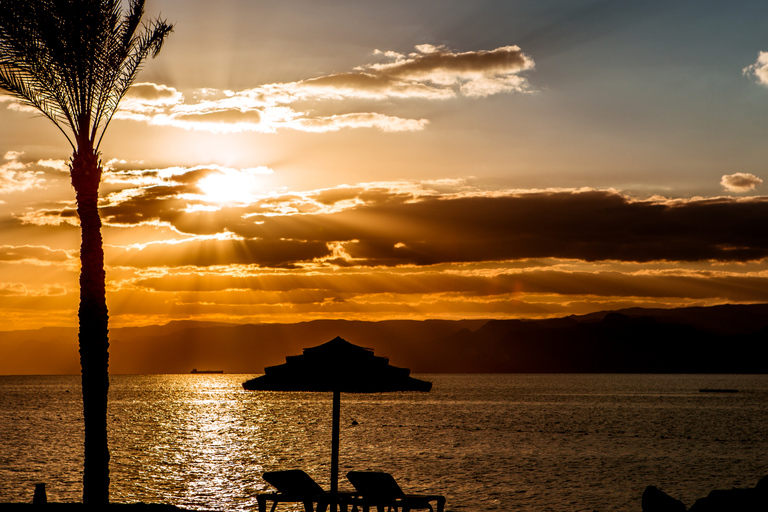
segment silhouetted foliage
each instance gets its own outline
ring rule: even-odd
[[[156,56],[173,27],[159,18],[142,25],[145,0],[130,0],[127,11],[123,12],[120,0],[0,0],[0,86],[22,103],[35,109],[54,123],[65,136],[73,149],[70,165],[71,180],[76,193],[77,209],[81,224],[79,334],[85,429],[83,501],[90,504],[107,503],[109,498],[109,452],[107,442],[108,348],[108,316],[106,304],[104,260],[98,204],[98,195],[102,172],[98,149],[104,133],[121,101],[148,55]]]

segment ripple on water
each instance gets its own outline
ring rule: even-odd
[[[648,484],[656,485],[689,504],[712,489],[751,486],[768,471],[764,458],[768,438],[768,376],[484,375],[431,375],[433,392],[342,396],[341,475],[352,469],[390,471],[407,491],[446,494],[449,511],[517,510],[524,511],[639,511],[641,490]],[[242,375],[111,376],[110,401],[111,501],[170,503],[193,509],[252,510],[256,505],[255,495],[268,489],[260,475],[274,469],[303,468],[327,489],[329,485],[331,399],[329,394],[249,392],[241,390]],[[82,417],[78,376],[54,377],[0,377],[0,501],[30,501],[34,482],[46,481],[50,501],[78,501],[81,495]],[[744,391],[728,396],[697,393],[703,387],[735,387]]]

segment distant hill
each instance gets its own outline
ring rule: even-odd
[[[727,305],[703,308],[659,309],[637,308],[544,320],[383,321],[377,322],[325,320],[291,324],[233,324],[187,321],[155,326],[114,329],[110,331],[110,373],[187,373],[193,368],[223,370],[228,373],[261,374],[264,367],[282,363],[287,355],[300,353],[302,349],[340,336],[351,342],[373,348],[377,354],[389,357],[392,364],[410,368],[415,373],[551,372],[650,373],[768,373],[768,304],[753,305]],[[0,332],[0,374],[58,374],[79,373],[76,328],[46,328],[37,330]]]

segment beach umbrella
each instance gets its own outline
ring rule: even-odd
[[[411,370],[390,365],[388,358],[374,355],[373,350],[350,343],[339,336],[319,346],[304,349],[301,355],[287,356],[284,364],[265,368],[265,374],[242,383],[245,390],[325,392],[333,392],[332,425],[331,494],[336,497],[338,489],[338,480],[340,397],[341,392],[358,393],[368,393],[410,391],[430,391],[432,384],[409,376]]]

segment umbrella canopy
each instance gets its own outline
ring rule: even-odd
[[[409,376],[411,370],[390,365],[388,358],[374,355],[373,350],[350,343],[339,336],[319,346],[304,349],[302,355],[288,356],[284,364],[265,368],[265,374],[242,383],[245,390],[284,391],[333,392],[331,484],[331,493],[336,495],[338,487],[338,462],[340,399],[340,392],[363,393],[392,392],[399,391],[430,391],[432,384]]]
[[[302,355],[288,356],[284,364],[265,368],[265,375],[246,381],[242,386],[248,390],[295,391],[308,391],[312,392],[333,391],[359,393],[368,393],[402,391],[429,391],[432,383],[410,377],[410,370],[389,365],[388,358],[374,355],[371,349],[352,344],[338,336],[330,341],[315,347],[304,349]]]

